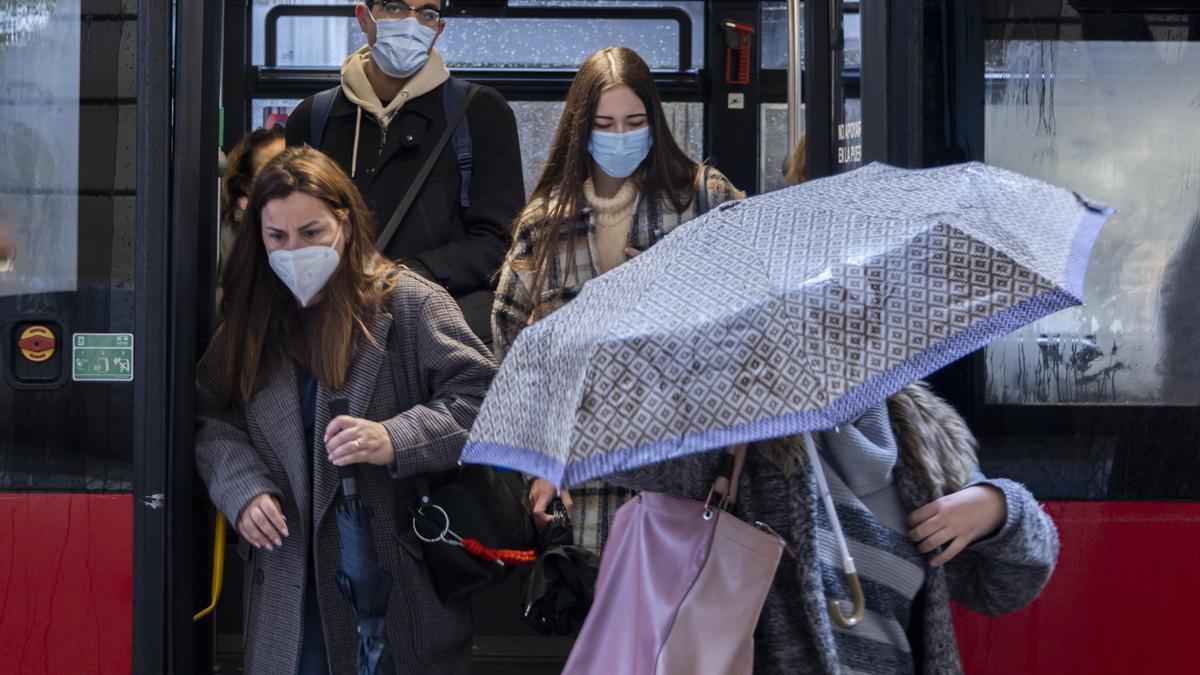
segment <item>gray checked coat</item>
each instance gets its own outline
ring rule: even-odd
[[[470,666],[471,626],[467,600],[443,604],[434,593],[421,548],[408,525],[407,506],[414,499],[413,475],[453,467],[495,370],[489,353],[467,326],[458,307],[444,290],[405,271],[388,308],[367,322],[376,345],[389,346],[389,331],[397,331],[397,354],[390,355],[361,337],[345,391],[352,415],[383,423],[397,453],[391,466],[362,466],[359,489],[371,510],[376,549],[393,579],[386,630],[399,674],[468,673]],[[355,673],[357,641],[355,620],[334,582],[339,562],[339,538],[334,515],[341,498],[336,468],[325,459],[322,430],[328,425],[330,392],[318,385],[314,451],[306,451],[294,368],[280,368],[245,408],[216,409],[218,355],[227,346],[219,330],[198,367],[196,455],[198,468],[214,503],[232,523],[251,499],[264,492],[278,497],[291,534],[273,552],[242,547],[247,552],[246,673],[295,675],[301,646],[305,575],[314,563],[331,673]],[[396,357],[410,375],[408,399],[424,403],[400,411],[389,359]]]

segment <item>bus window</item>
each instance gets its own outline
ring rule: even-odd
[[[0,162],[0,244],[4,251],[3,270],[0,274],[0,297],[77,290],[76,250],[79,198],[79,105],[64,104],[78,98],[80,79],[79,17],[73,17],[74,30],[47,30],[54,20],[51,8],[30,11],[22,21],[5,22],[9,27],[1,37],[0,80],[6,84],[4,105],[0,106],[0,147],[6,148]]]
[[[789,41],[787,1],[769,0],[760,4],[762,87],[759,111],[759,191],[766,192],[785,187],[784,164],[791,151],[788,142],[788,109],[786,95]],[[842,27],[845,45],[842,54],[838,95],[842,99],[841,114],[834,122],[833,134],[834,148],[833,166],[838,173],[862,165],[862,107],[859,95],[861,76],[862,51],[861,22],[858,3],[843,2]],[[801,32],[796,41],[801,66],[803,66],[804,44],[803,26],[801,21]],[[799,102],[799,131],[803,131],[804,103]]]
[[[1200,405],[1200,322],[1195,311],[1200,278],[1193,273],[1200,260],[1200,140],[1195,132],[1200,81],[1200,45],[1194,32],[1188,41],[1189,17],[1137,14],[1099,25],[1074,15],[1057,24],[1029,22],[993,24],[986,46],[986,161],[1059,184],[1119,207],[1118,214],[1102,232],[1086,280],[1083,307],[1065,311],[1031,325],[988,348],[986,402],[1004,404]]]
[[[638,0],[573,1],[551,0],[514,0],[503,17],[456,16],[452,7],[446,11],[447,26],[437,45],[451,68],[572,68],[597,49],[618,44],[634,48],[653,69],[688,70],[698,67],[704,55],[703,32],[690,27],[703,25],[704,7],[702,0],[650,2]],[[353,17],[353,7],[348,2],[339,16],[331,16],[326,2],[318,0],[297,3],[275,0],[254,6],[253,64],[257,65],[323,67],[339,67],[347,55],[365,44],[365,38]],[[687,28],[677,19],[665,16],[620,18],[617,14],[603,20],[571,17],[569,10],[618,10],[622,8],[679,9],[689,21]],[[689,54],[681,55],[677,44],[682,30],[693,32]],[[524,17],[520,10],[540,10],[538,18]],[[304,5],[319,5],[312,13],[306,12]],[[554,9],[568,10],[560,17],[552,15]]]
[[[787,103],[761,103],[760,108],[760,136],[759,159],[760,192],[767,192],[786,187],[788,183],[784,176],[784,167],[790,152],[787,141],[788,107]]]

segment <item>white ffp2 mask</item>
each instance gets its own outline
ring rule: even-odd
[[[303,306],[307,307],[314,296],[321,291],[338,267],[340,258],[335,248],[341,234],[340,227],[338,233],[331,245],[315,245],[292,250],[276,250],[269,253],[269,264],[272,269]]]

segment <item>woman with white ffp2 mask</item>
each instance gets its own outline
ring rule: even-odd
[[[196,370],[196,462],[211,499],[250,547],[245,564],[262,589],[249,597],[245,633],[245,671],[310,675],[356,672],[359,628],[334,580],[341,563],[338,528],[332,513],[341,498],[338,476],[341,467],[356,465],[361,501],[378,516],[371,521],[377,541],[396,543],[411,535],[400,519],[382,517],[409,509],[402,483],[417,474],[439,473],[456,465],[464,438],[495,370],[490,354],[468,328],[456,303],[444,289],[387,260],[374,248],[374,220],[359,190],[331,158],[308,147],[288,149],[265,166],[256,177],[223,277],[222,323]],[[433,587],[426,562],[395,545],[376,550],[386,574],[393,581],[385,627],[397,664],[412,664],[411,644],[424,645],[432,674],[470,672],[470,600],[440,601]],[[394,368],[415,375],[409,390],[398,392]],[[334,398],[347,398],[349,413],[335,415]]]

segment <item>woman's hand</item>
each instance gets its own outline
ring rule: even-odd
[[[540,531],[553,520],[553,516],[546,513],[546,509],[551,503],[558,492],[550,482],[543,479],[536,479],[530,484],[529,495],[529,501],[535,525]],[[573,502],[568,491],[564,489],[560,495],[564,506],[569,513],[573,506]]]
[[[918,549],[923,555],[949,542],[948,546],[930,562],[932,566],[938,567],[953,559],[969,544],[996,531],[1006,522],[1007,506],[1003,491],[988,485],[975,485],[943,497],[916,510],[908,518],[910,539],[918,544]]]
[[[339,416],[330,421],[326,429],[324,439],[329,460],[337,466],[357,464],[387,465],[394,461],[395,454],[390,437],[385,427],[376,422],[349,416]]]
[[[272,551],[274,547],[282,545],[282,538],[289,535],[285,518],[275,497],[267,493],[262,493],[253,499],[242,511],[237,520],[237,529],[242,538],[258,548]]]

